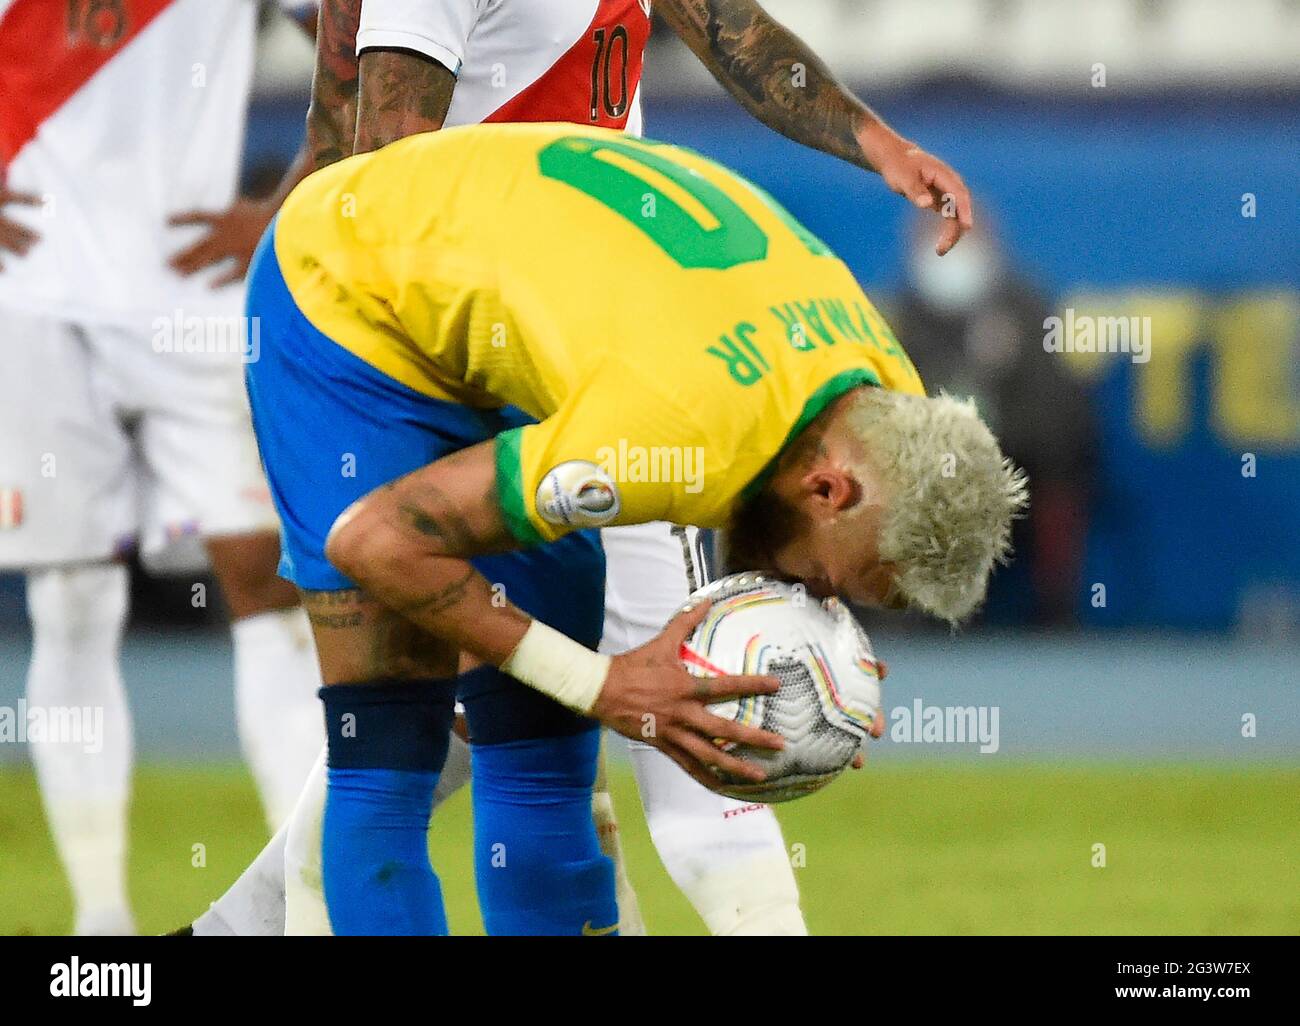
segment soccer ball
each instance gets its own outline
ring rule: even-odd
[[[713,601],[707,615],[681,647],[682,664],[694,675],[751,674],[769,675],[780,679],[781,689],[774,694],[750,696],[709,705],[714,714],[780,734],[787,740],[784,750],[772,751],[719,740],[726,751],[761,764],[768,774],[764,783],[752,783],[723,773],[721,792],[735,798],[770,803],[791,800],[817,791],[843,771],[868,736],[881,703],[878,669],[868,637],[842,603],[835,599],[819,601],[807,595],[802,587],[748,572],[730,575],[693,593],[687,607],[706,599]]]

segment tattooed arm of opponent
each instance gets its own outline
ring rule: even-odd
[[[358,61],[355,51],[362,0],[322,0],[319,15],[313,10],[301,21],[305,31],[316,33],[316,62],[304,144],[274,192],[264,199],[239,198],[228,210],[215,212],[194,210],[180,212],[169,219],[172,226],[199,225],[207,229],[199,239],[171,259],[171,267],[184,276],[229,261],[229,267],[212,284],[216,288],[244,278],[262,233],[291,191],[312,172],[359,152],[367,152],[409,134],[441,128],[456,79],[447,69],[420,54],[399,50],[367,50]],[[0,248],[5,248],[7,222],[0,220]]]
[[[362,53],[359,64],[359,92],[354,147],[356,153],[368,152],[410,135],[442,129],[456,83],[455,75],[440,63],[420,53],[397,48],[375,48]]]
[[[973,224],[970,195],[960,176],[942,161],[895,133],[884,121],[836,80],[824,63],[799,38],[769,16],[755,0],[656,0],[655,10],[714,76],[746,110],[772,129],[797,142],[879,173],[889,187],[921,208],[929,208],[947,219],[936,251],[946,253]]]
[[[355,49],[362,0],[321,0],[316,39],[316,59],[307,124],[304,169],[309,173],[351,155],[356,126],[358,67]]]

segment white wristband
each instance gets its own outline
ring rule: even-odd
[[[611,657],[593,652],[535,618],[518,645],[501,667],[503,671],[547,695],[569,708],[588,715],[599,695],[609,670]]]

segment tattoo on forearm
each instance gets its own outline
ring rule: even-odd
[[[410,135],[440,129],[444,122],[455,86],[455,77],[448,69],[424,56],[404,50],[368,50],[360,56],[359,95],[354,153],[368,152]]]
[[[394,607],[403,615],[413,619],[429,616],[436,616],[457,605],[463,601],[479,574],[473,567],[468,567],[464,575],[451,583],[415,597]]]
[[[825,64],[795,35],[771,18],[755,0],[658,0],[655,9],[710,70],[713,75],[751,113],[773,129],[798,142],[868,168],[857,134],[858,127],[875,116],[837,82]]]
[[[322,0],[317,33],[317,56],[311,100],[307,121],[308,147],[314,171],[351,155],[356,130],[358,70],[355,48],[362,0]]]

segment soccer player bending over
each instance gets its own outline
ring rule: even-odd
[[[478,890],[521,932],[604,932],[615,919],[612,872],[596,847],[588,810],[597,720],[661,749],[706,786],[720,769],[757,781],[762,770],[721,750],[714,738],[780,748],[780,737],[715,717],[703,706],[724,696],[776,689],[768,678],[694,679],[676,655],[702,610],[686,612],[649,644],[613,658],[595,653],[602,581],[586,530],[658,520],[724,529],[732,568],[764,569],[863,604],[912,605],[954,622],[978,606],[1024,497],[1024,484],[970,404],[927,396],[906,354],[842,262],[759,188],[689,151],[568,125],[496,125],[413,137],[315,174],[292,194],[253,263],[248,311],[263,322],[263,357],[247,371],[256,432],[285,529],[284,573],[297,583],[311,612],[324,678],[330,766],[323,857],[326,896],[335,932],[441,932],[446,926],[423,840],[451,716],[458,652],[482,661],[490,703],[465,702],[474,744]],[[702,453],[704,482],[648,482],[623,474],[607,454],[621,445]],[[505,740],[512,708],[525,700],[500,685],[512,678],[555,700],[578,719],[536,743]],[[528,415],[506,421],[507,405]]]
[[[417,133],[482,121],[568,121],[641,133],[640,74],[650,27],[650,0],[420,0],[325,0],[306,152],[290,174],[294,184],[309,170]],[[940,252],[950,247],[971,223],[970,199],[959,175],[898,135],[838,83],[806,45],[769,17],[755,0],[657,0],[653,8],[723,86],[760,122],[796,141],[878,173],[894,191],[946,218]],[[806,934],[793,872],[774,811],[702,789],[659,751],[631,740],[632,763],[652,840],[665,867],[713,933]],[[696,527],[654,521],[601,530],[606,586],[605,618],[600,650],[613,655],[636,647],[658,633],[688,593],[709,579]],[[281,932],[271,909],[282,905],[285,933],[329,932],[320,881],[320,828],[326,772],[323,760],[315,769],[289,823],[245,877],[213,906],[196,929]],[[591,803],[603,846],[618,870],[620,932],[643,933],[636,900],[622,867],[611,798],[599,781]],[[201,249],[214,257],[233,244],[244,268],[253,256],[243,205],[218,219]],[[469,757],[464,745],[453,739],[434,800],[450,795],[467,780]],[[535,725],[516,718],[510,733],[519,738],[559,726],[543,715]],[[490,676],[480,683],[495,688],[501,681]],[[621,57],[610,62],[620,39]]]

